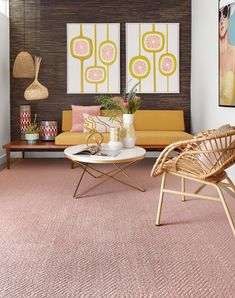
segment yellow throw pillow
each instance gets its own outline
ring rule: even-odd
[[[96,131],[102,133],[108,132],[110,131],[110,127],[117,127],[122,128],[122,117],[118,116],[118,117],[113,118],[102,116],[93,116],[85,113],[83,114],[84,120],[84,128],[83,132],[85,133],[89,133],[92,131]]]

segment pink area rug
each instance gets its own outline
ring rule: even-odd
[[[164,297],[168,298],[187,297],[235,297],[235,242],[221,204],[216,202],[200,201],[190,199],[183,203],[180,197],[167,195],[163,208],[163,226],[155,227],[155,218],[160,182],[160,178],[150,178],[150,170],[154,161],[147,160],[129,169],[129,173],[147,189],[144,194],[114,182],[106,183],[85,198],[74,200],[72,196],[81,170],[77,168],[71,171],[67,160],[26,160],[15,164],[10,170],[0,171],[0,297],[14,298],[31,297],[63,298],[68,297],[134,297]],[[170,178],[167,183],[179,187],[180,182],[175,178]],[[235,200],[230,198],[229,204],[235,217]],[[87,178],[86,186],[92,182]],[[188,184],[188,189],[196,186]],[[208,189],[207,192],[212,194],[213,190]]]

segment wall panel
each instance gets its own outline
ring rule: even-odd
[[[69,109],[71,104],[76,104],[87,105],[94,104],[94,95],[66,95],[67,83],[66,33],[66,23],[95,22],[121,22],[121,90],[123,90],[125,83],[125,22],[180,22],[180,94],[142,94],[143,102],[142,108],[147,109],[183,109],[185,113],[186,129],[190,131],[190,83],[191,61],[191,0],[185,0],[178,1],[172,0],[144,0],[146,1],[138,0],[134,1],[130,0],[105,0],[101,1],[97,0],[90,0],[82,1],[70,0],[66,1],[56,0],[49,1],[43,0],[30,0],[25,1],[26,5],[24,14],[24,0],[10,0],[10,7],[11,71],[16,54],[24,49],[24,39],[25,41],[26,49],[34,55],[39,53],[43,59],[39,77],[40,82],[48,87],[50,95],[48,99],[34,102],[31,102],[32,111],[38,113],[39,120],[59,120],[61,123],[61,111],[64,109]],[[19,107],[21,103],[28,103],[23,98],[24,89],[32,82],[27,79],[17,79],[11,78],[11,134],[12,140],[19,138],[20,134],[19,127]]]

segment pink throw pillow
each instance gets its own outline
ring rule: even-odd
[[[72,111],[72,127],[70,131],[71,132],[82,132],[84,127],[84,121],[83,114],[86,113],[93,116],[99,116],[100,114],[100,106],[81,106],[71,105]]]

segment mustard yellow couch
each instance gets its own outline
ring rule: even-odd
[[[136,144],[143,147],[148,148],[163,148],[172,143],[177,141],[189,139],[193,136],[185,132],[184,116],[183,111],[179,110],[138,110],[135,114],[134,120],[134,124],[136,132],[136,138],[137,136]],[[81,144],[85,142],[86,135],[81,132],[70,132],[72,125],[72,110],[66,110],[62,112],[62,132],[56,137],[55,142],[56,145],[72,145]],[[104,142],[109,142],[109,133],[104,133]]]

